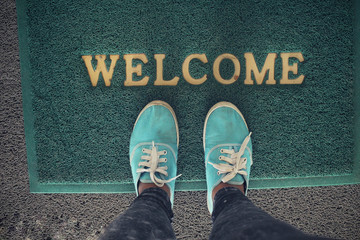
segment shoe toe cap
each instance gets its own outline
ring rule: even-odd
[[[205,140],[206,146],[214,146],[219,144],[230,143],[242,143],[249,132],[247,125],[241,114],[239,114],[236,110],[229,107],[224,107],[214,110],[209,117],[206,125],[205,134],[206,138]]]

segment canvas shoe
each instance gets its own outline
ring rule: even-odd
[[[161,101],[153,101],[146,105],[139,115],[134,125],[133,131],[131,136],[129,154],[130,152],[130,162],[133,179],[137,195],[139,194],[138,189],[139,182],[146,183],[154,183],[156,186],[161,187],[165,184],[169,187],[171,194],[170,198],[172,205],[174,199],[175,179],[181,175],[176,176],[177,168],[177,159],[179,140],[179,134],[177,120],[174,111],[168,103]]]
[[[205,160],[207,187],[207,203],[210,214],[213,210],[213,205],[212,192],[215,187],[222,182],[230,184],[239,185],[244,184],[246,195],[249,182],[250,168],[252,164],[252,153],[251,134],[248,129],[247,125],[243,116],[236,106],[228,102],[219,102],[210,109],[205,120],[203,136],[203,144],[205,155]]]

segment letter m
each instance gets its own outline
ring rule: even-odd
[[[246,78],[243,84],[252,85],[254,84],[251,73],[253,72],[257,84],[260,85],[262,84],[265,77],[267,71],[269,72],[268,77],[267,81],[266,79],[266,84],[270,84],[271,85],[276,84],[274,77],[275,60],[278,54],[274,53],[269,53],[266,59],[262,69],[260,73],[258,69],[253,54],[251,53],[245,53],[244,56],[246,60]]]
[[[88,71],[91,82],[93,87],[97,86],[98,81],[100,73],[101,71],[105,84],[105,86],[109,87],[111,85],[111,81],[116,63],[119,58],[119,55],[110,55],[111,63],[109,70],[110,71],[107,70],[105,62],[106,56],[107,55],[95,55],[95,59],[97,60],[97,65],[95,70],[93,69],[92,62],[92,56],[90,55],[86,55],[81,57],[84,61]]]

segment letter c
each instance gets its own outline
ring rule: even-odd
[[[200,60],[204,64],[208,62],[207,58],[205,54],[190,54],[184,61],[182,67],[183,76],[186,81],[193,85],[199,85],[203,83],[207,80],[207,74],[204,74],[202,78],[196,79],[191,76],[189,72],[189,65],[191,60],[195,58]]]

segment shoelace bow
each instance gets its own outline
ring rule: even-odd
[[[221,153],[224,154],[230,154],[230,157],[222,156],[219,157],[219,159],[228,162],[226,163],[215,164],[211,162],[207,162],[210,164],[215,168],[218,170],[218,174],[228,173],[222,178],[222,182],[226,183],[232,179],[238,174],[246,176],[247,172],[241,169],[246,169],[247,158],[243,157],[246,147],[250,140],[250,137],[252,133],[250,133],[245,139],[242,144],[238,152],[237,151],[236,153],[234,149],[228,150],[230,149],[221,149]]]
[[[173,178],[166,180],[158,178],[155,174],[157,172],[167,177],[168,175],[167,171],[168,167],[166,166],[158,167],[159,163],[163,163],[167,162],[167,158],[160,158],[160,156],[164,156],[168,153],[167,152],[166,150],[161,151],[157,151],[154,141],[152,143],[152,147],[151,149],[143,148],[142,151],[145,155],[141,156],[141,160],[146,160],[141,162],[137,165],[140,167],[142,166],[145,168],[141,168],[137,169],[137,173],[140,173],[149,172],[151,180],[156,186],[161,187],[166,183],[168,183],[172,181],[181,176],[181,174]]]

